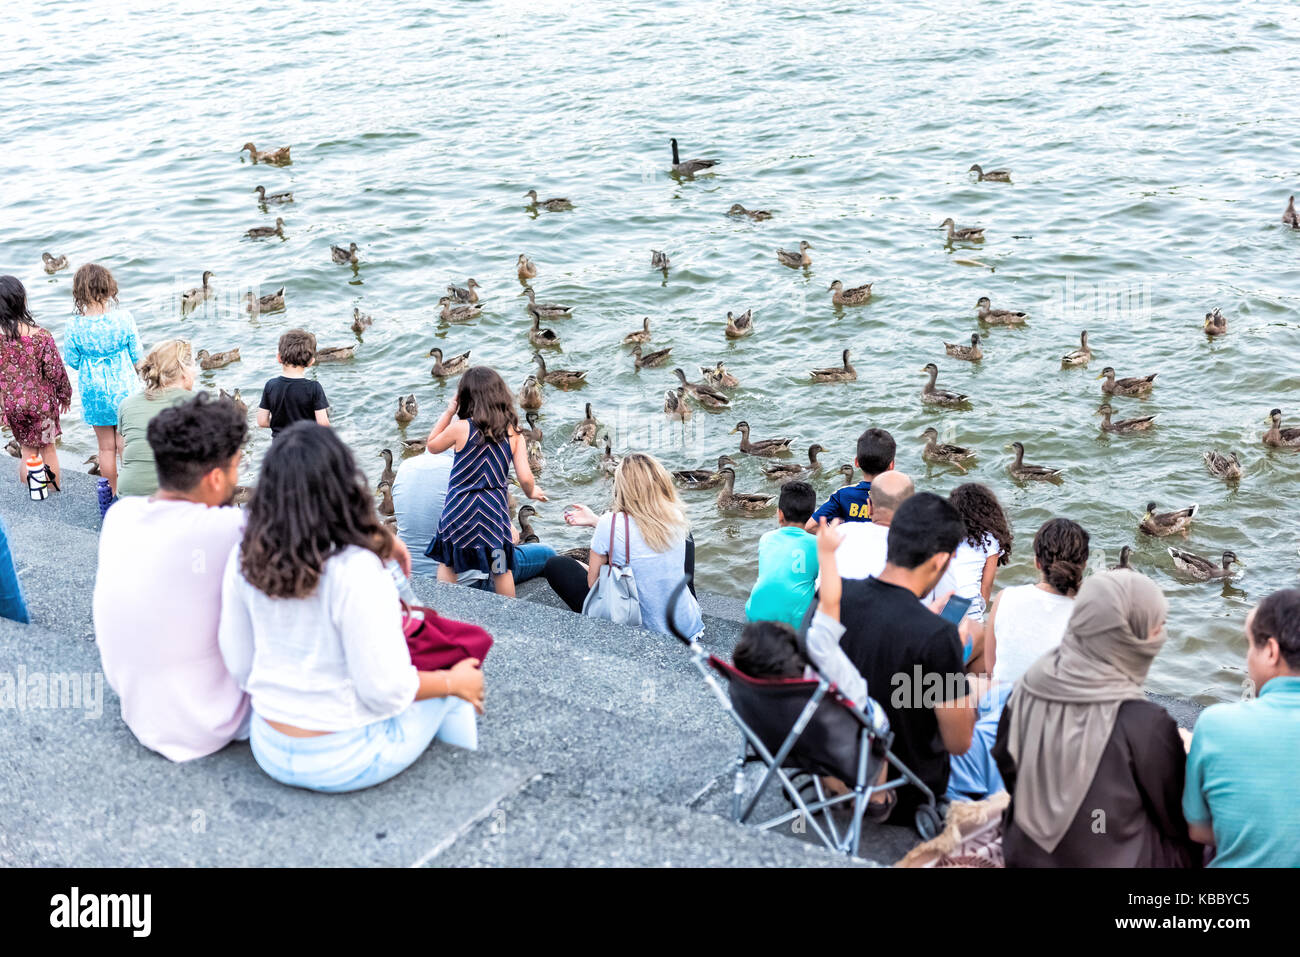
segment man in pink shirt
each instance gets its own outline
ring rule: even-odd
[[[151,497],[123,497],[108,510],[101,531],[93,609],[95,631],[105,678],[121,699],[122,718],[142,744],[177,762],[204,756],[248,735],[249,701],[225,667],[217,641],[224,561],[241,537],[244,522],[240,509],[230,506],[238,483],[238,468],[247,432],[246,417],[230,399],[215,400],[204,392],[193,399],[159,412],[148,425],[147,437],[155,458],[160,490]]]

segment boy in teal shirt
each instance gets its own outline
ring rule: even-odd
[[[783,621],[798,630],[814,595],[814,584],[818,575],[816,537],[803,529],[817,504],[815,492],[807,482],[788,482],[781,488],[778,506],[778,528],[762,535],[758,546],[759,568],[758,578],[746,605],[746,615],[749,621]]]
[[[1259,696],[1251,700],[1213,705],[1202,713],[1196,724],[1186,766],[1183,809],[1192,839],[1217,848],[1212,867],[1300,867],[1300,813],[1295,802],[1300,786],[1300,589],[1282,589],[1268,596],[1246,617],[1247,673]]]

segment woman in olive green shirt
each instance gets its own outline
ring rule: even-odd
[[[169,340],[157,345],[146,357],[138,370],[146,388],[124,400],[119,407],[118,430],[123,443],[117,489],[118,496],[149,496],[158,490],[154,455],[147,439],[148,424],[157,413],[190,398],[198,370],[190,343],[183,340]]]

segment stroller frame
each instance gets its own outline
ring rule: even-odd
[[[819,674],[817,679],[789,679],[779,683],[791,686],[816,686],[780,745],[774,754],[738,712],[730,694],[718,679],[719,673],[730,683],[736,680],[768,685],[744,675],[722,659],[710,654],[696,641],[677,634],[690,651],[692,662],[742,735],[735,762],[730,811],[733,821],[765,832],[801,817],[829,851],[859,857],[864,815],[871,797],[909,783],[918,788],[927,800],[916,811],[916,828],[923,840],[932,838],[943,828],[934,793],[892,751],[893,732],[876,732],[862,709],[843,695],[835,685]],[[784,766],[827,696],[857,720],[857,768],[851,790],[833,797],[826,794],[819,771]],[[761,822],[750,822],[757,804],[774,779],[794,807],[785,813]],[[895,768],[899,774],[879,785],[871,781],[880,765],[872,759],[873,741],[882,746],[879,758]],[[747,767],[756,760],[766,766],[755,793],[745,802]],[[851,802],[850,820],[843,832],[834,820],[833,810]],[[804,774],[810,775],[815,799],[805,799],[808,782],[797,788],[794,780]]]

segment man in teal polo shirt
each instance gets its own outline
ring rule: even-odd
[[[1300,867],[1300,589],[1282,589],[1266,597],[1248,616],[1245,626],[1248,674],[1259,697],[1239,702],[1214,705],[1201,713],[1187,759],[1183,809],[1193,839],[1216,848],[1213,867]]]

